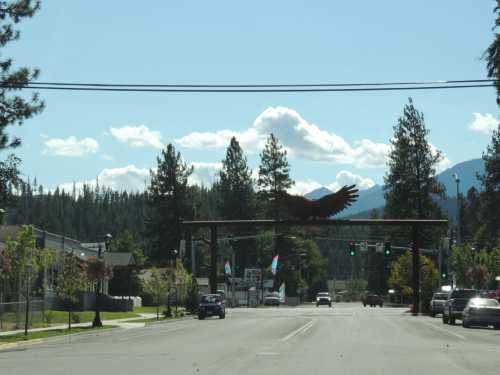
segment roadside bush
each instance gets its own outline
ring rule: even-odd
[[[81,322],[81,318],[80,314],[73,312],[71,316],[72,323],[75,323],[76,324]]]
[[[50,310],[46,312],[44,318],[45,318],[45,322],[49,325],[51,325],[55,317],[55,313],[52,311]]]

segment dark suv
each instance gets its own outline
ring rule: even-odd
[[[365,296],[364,296],[362,300],[363,305],[365,308],[368,304],[371,307],[375,307],[378,305],[381,307],[383,307],[383,300],[381,296],[374,294],[369,294]]]
[[[455,289],[449,293],[447,299],[444,303],[443,308],[442,320],[444,324],[450,324],[454,325],[457,318],[462,320],[462,313],[469,300],[472,298],[479,296],[479,292],[473,289]]]
[[[206,294],[201,297],[200,303],[198,309],[198,317],[200,321],[210,316],[217,316],[221,319],[225,319],[225,306],[223,298],[220,294]]]

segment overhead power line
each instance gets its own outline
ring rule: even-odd
[[[344,92],[367,91],[393,91],[416,90],[459,89],[471,88],[494,87],[497,80],[483,79],[481,80],[460,80],[438,81],[406,82],[353,83],[311,84],[286,84],[224,85],[172,84],[120,84],[98,83],[44,82],[31,82],[25,85],[1,84],[0,87],[22,89],[47,90],[80,91],[138,92],[203,93],[241,93],[290,92]]]
[[[385,86],[408,85],[437,85],[460,84],[485,83],[493,83],[497,81],[493,79],[471,79],[467,80],[445,80],[423,81],[391,82],[361,83],[323,83],[301,84],[126,84],[104,83],[82,83],[60,82],[30,82],[29,85],[56,86],[79,86],[106,87],[123,87],[168,88],[283,88],[306,87],[341,87],[364,86]]]

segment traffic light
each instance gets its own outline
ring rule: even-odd
[[[384,255],[386,256],[390,256],[392,251],[391,247],[391,243],[388,241],[386,241],[384,245]]]
[[[355,244],[354,242],[349,242],[349,255],[352,257],[356,255],[356,251]]]
[[[441,274],[441,278],[443,279],[447,279],[447,275],[448,276],[446,272],[444,270]]]

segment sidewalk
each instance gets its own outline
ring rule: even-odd
[[[116,326],[127,329],[134,328],[144,327],[146,323],[141,322],[134,323],[130,321],[137,320],[155,318],[157,314],[149,313],[140,313],[138,317],[130,318],[126,318],[111,320],[103,320],[103,325],[109,325]],[[36,332],[53,330],[58,329],[67,329],[69,325],[65,324],[59,324],[47,327],[41,328],[37,328],[29,329],[29,332]],[[10,331],[0,332],[0,336],[6,336],[24,332],[24,329]],[[83,323],[72,324],[71,327],[86,327],[92,324],[92,322],[87,322]]]

